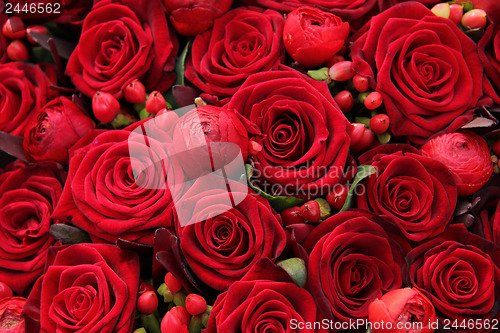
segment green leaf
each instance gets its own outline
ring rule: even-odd
[[[329,78],[328,71],[328,67],[324,67],[317,70],[309,70],[307,73],[310,77],[316,80],[320,81],[324,81],[328,79]]]
[[[377,134],[376,135],[378,139],[381,144],[386,144],[390,141],[391,137],[391,135],[387,132],[383,132],[385,133]]]
[[[366,117],[355,117],[355,121],[356,123],[360,123],[364,125],[365,125],[365,127],[369,128],[370,118]]]
[[[302,288],[305,286],[307,279],[307,271],[304,260],[297,258],[288,258],[290,259],[283,260],[278,262],[277,265],[287,272],[290,277],[298,287]]]
[[[374,174],[378,171],[377,170],[374,166],[370,165],[359,165],[357,173],[350,188],[345,202],[343,206],[339,212],[342,212],[350,208],[352,203],[352,198],[354,194],[354,191],[359,182],[368,177]]]
[[[285,209],[290,207],[302,205],[306,201],[295,197],[279,196],[273,196],[265,192],[261,189],[252,183],[251,179],[254,173],[253,167],[249,164],[246,164],[245,167],[247,178],[247,180],[249,187],[259,194],[259,195],[268,200],[273,209],[275,209],[279,213]]]
[[[182,52],[178,58],[176,64],[175,71],[177,76],[175,84],[178,85],[185,85],[185,63],[189,49],[191,45],[191,40],[189,40],[186,45]]]
[[[53,238],[65,244],[92,243],[90,236],[84,231],[78,228],[69,225],[63,224],[53,224],[50,228],[50,233]]]

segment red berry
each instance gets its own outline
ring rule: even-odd
[[[167,108],[167,104],[162,94],[157,91],[153,91],[149,96],[146,102],[146,111],[151,114],[155,114],[161,110]]]
[[[487,20],[487,15],[485,11],[481,9],[472,9],[464,14],[462,17],[461,22],[462,26],[463,26],[468,29],[474,29],[483,28],[486,26]]]
[[[439,3],[435,5],[434,5],[431,10],[436,16],[442,17],[448,19],[450,15],[450,5],[447,3]]]
[[[498,155],[496,156],[500,157],[500,140],[498,140],[492,147],[492,149],[495,155]]]
[[[357,74],[353,77],[353,84],[355,88],[358,92],[364,92],[368,90],[370,86],[369,83],[368,78],[364,76]]]
[[[293,224],[302,223],[304,222],[304,218],[300,215],[300,210],[302,209],[298,206],[294,206],[286,209],[281,212],[281,216],[284,224],[286,226]]]
[[[327,194],[326,199],[327,201],[330,206],[337,210],[340,210],[343,206],[346,200],[349,190],[349,186],[347,185],[337,185]]]
[[[188,325],[191,319],[191,315],[190,315],[185,307],[181,306],[175,306],[177,307],[173,307],[169,312],[180,320],[181,324]]]
[[[344,114],[350,111],[354,105],[354,102],[352,94],[347,90],[343,90],[338,93],[334,98],[336,102]]]
[[[138,297],[137,302],[137,310],[141,313],[146,314],[150,314],[154,312],[157,308],[158,306],[158,299],[155,292],[153,291],[147,291]]]
[[[381,106],[382,102],[382,96],[379,92],[375,91],[369,94],[364,101],[364,104],[367,109],[372,110],[373,110]]]
[[[378,114],[371,118],[369,123],[370,127],[373,131],[374,132],[378,134],[381,134],[387,131],[389,127],[390,123],[390,121],[389,117],[385,114]]]
[[[94,94],[92,101],[92,107],[95,117],[100,121],[104,123],[111,122],[120,111],[120,105],[117,99],[112,95],[108,93],[99,91]]]
[[[176,293],[180,291],[182,288],[182,284],[176,279],[172,273],[168,272],[165,276],[165,277],[164,281],[167,286],[167,287],[172,293]]]
[[[144,102],[146,98],[146,93],[145,86],[138,80],[134,80],[128,84],[124,89],[124,92],[123,90],[125,100],[130,103],[134,103],[139,104]]]
[[[463,5],[461,4],[450,4],[450,12],[449,19],[456,24],[460,24],[463,14]]]
[[[313,223],[317,223],[320,221],[321,215],[321,211],[320,206],[318,202],[314,200],[310,200],[301,206],[300,210],[300,214],[305,220],[310,222]]]
[[[206,300],[201,296],[197,294],[188,294],[185,300],[185,306],[188,313],[194,316],[195,316],[202,313],[206,311],[207,305]]]
[[[0,300],[4,299],[5,298],[12,297],[13,295],[13,293],[11,289],[8,285],[3,282],[0,281]]]
[[[335,63],[329,70],[329,75],[332,80],[337,81],[345,81],[350,79],[356,74],[353,69],[352,66],[352,62],[350,61],[340,61],[342,62]]]
[[[6,51],[8,58],[14,61],[26,61],[30,58],[29,57],[28,51],[26,47],[22,42],[18,40],[13,40],[8,46]]]
[[[139,296],[148,291],[152,291],[155,292],[155,287],[150,284],[143,281],[142,280],[139,286],[138,294]]]
[[[354,152],[358,153],[363,151],[367,149],[373,142],[375,137],[374,133],[371,129],[367,128],[361,123],[352,123],[353,127],[350,133],[351,141],[350,145],[350,149]]]
[[[45,26],[39,25],[30,25],[26,30],[26,36],[28,40],[31,44],[36,45],[38,44],[33,38],[31,35],[32,32],[48,35],[48,30]]]
[[[26,33],[25,26],[21,18],[16,16],[12,16],[6,20],[2,28],[3,35],[9,38],[14,39],[19,39],[24,38]]]
[[[336,63],[343,61],[345,61],[345,58],[341,55],[338,54],[334,56],[328,63],[328,67],[330,67],[334,65]]]
[[[182,323],[180,319],[174,314],[172,312],[173,309],[166,313],[163,318],[161,324],[161,332],[164,333],[189,333],[187,326],[189,324],[186,324]]]

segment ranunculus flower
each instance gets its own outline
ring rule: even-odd
[[[496,23],[489,25],[486,29],[485,33],[478,44],[479,56],[483,64],[486,76],[486,79],[484,83],[484,90],[487,95],[493,98],[496,103],[500,105],[500,98],[499,94],[500,86],[500,22],[496,22]]]
[[[473,109],[479,105],[479,100],[483,95],[482,83],[483,79],[483,71],[475,43],[467,36],[450,20],[435,16],[431,11],[421,4],[414,2],[405,2],[390,8],[372,19],[351,47],[351,54],[354,70],[360,74],[368,77],[372,87],[382,94],[384,107],[391,121],[390,130],[394,136],[404,136],[416,144],[422,144],[430,137],[437,134],[452,132],[464,125],[472,119]]]
[[[26,299],[22,297],[10,297],[0,300],[0,332],[5,333],[25,333],[25,321],[23,313],[22,315],[23,308],[26,302]]]
[[[212,29],[196,37],[186,63],[185,77],[205,93],[221,97],[227,97],[233,95],[250,74],[277,68],[284,58],[284,51],[282,41],[282,35],[284,20],[280,13],[270,10],[238,8],[232,10],[216,20]]]
[[[329,61],[338,52],[342,49],[349,33],[349,24],[343,21],[337,16],[331,13],[320,10],[313,7],[299,7],[287,15],[283,33],[283,38],[286,49],[293,59],[304,66],[311,67],[319,66]]]
[[[347,158],[350,140],[347,131],[350,124],[331,96],[326,83],[314,80],[294,70],[285,67],[281,70],[262,72],[250,76],[225,107],[240,113],[252,123],[260,133],[254,137],[264,149],[255,155],[256,176],[266,183],[261,186],[269,192],[290,196],[315,197],[328,192],[341,178]]]
[[[255,274],[232,284],[228,291],[219,295],[210,314],[206,333],[224,332],[230,333],[243,332],[247,333],[254,332],[295,332],[312,333],[316,331],[312,326],[317,319],[317,309],[313,298],[309,292],[288,280],[281,278],[284,272],[277,272],[275,267],[269,265],[262,265],[258,262],[256,266],[261,269],[259,274]]]
[[[38,20],[47,22],[47,21],[65,24],[70,23],[77,23],[81,21],[90,10],[94,2],[98,2],[100,0],[44,0],[43,2],[30,0],[13,0],[8,2],[12,4],[12,8],[21,8],[19,9],[27,8],[27,10],[16,11],[15,15],[28,20]],[[36,5],[43,5],[43,10]]]
[[[417,242],[435,236],[444,231],[447,225],[451,221],[457,201],[457,190],[453,175],[447,167],[438,160],[421,155],[416,149],[408,145],[389,145],[380,146],[367,152],[358,159],[361,164],[371,164],[377,169],[377,173],[366,178],[363,182],[365,190],[356,195],[358,207],[369,210],[383,217],[397,225],[408,239]]]
[[[55,92],[48,87],[55,82],[55,74],[49,68],[48,75],[37,66],[31,64],[18,62],[0,64],[0,130],[15,135],[23,135],[25,128],[28,124],[33,114],[47,103],[51,98],[55,97]]]
[[[438,160],[448,167],[455,177],[459,196],[465,196],[473,194],[486,184],[493,172],[493,167],[488,146],[486,142],[483,138],[471,131],[462,131],[453,133],[441,135],[430,140],[419,149],[423,155]]]
[[[69,98],[61,97],[53,100],[47,104],[35,114],[26,129],[24,136],[23,146],[26,157],[31,161],[37,161],[50,160],[62,163],[68,163],[69,158],[68,153],[68,149],[86,133],[90,130],[94,128],[94,123],[81,108],[74,103]]]
[[[56,209],[53,216],[63,221],[67,221],[88,232],[94,240],[102,240],[113,242],[120,238],[145,244],[153,244],[155,228],[170,226],[173,201],[168,181],[178,184],[184,183],[184,174],[181,167],[169,162],[165,146],[168,142],[160,141],[152,135],[133,133],[127,130],[102,131],[93,129],[79,141],[75,145],[70,152],[69,175],[61,200]]]
[[[371,213],[363,210],[353,210],[336,214],[322,222],[312,232],[304,243],[305,250],[309,253],[308,274],[308,285],[319,309],[326,319],[345,322],[367,317],[369,304],[389,290],[400,288],[402,283],[403,254],[400,245],[393,239],[389,224]]]
[[[371,332],[387,332],[404,333],[408,332],[415,333],[432,333],[435,329],[431,327],[437,320],[434,307],[428,298],[417,289],[404,288],[390,291],[374,301],[370,304],[368,318],[372,325]],[[385,329],[376,329],[376,324],[383,324]],[[389,326],[393,329],[388,331]]]
[[[442,235],[415,248],[406,257],[408,277],[406,282],[425,294],[435,307],[439,318],[448,318],[452,322],[456,319],[458,323],[472,321],[483,322],[487,319],[498,318],[498,308],[494,305],[500,294],[500,270],[498,266],[500,259],[497,250],[481,238],[467,232],[462,224],[453,225]],[[456,332],[490,332],[486,327],[477,325],[470,329],[457,329]]]
[[[18,162],[6,168],[10,170],[0,175],[0,280],[8,284],[12,290],[19,294],[24,294],[43,271],[46,259],[47,249],[56,241],[49,235],[49,229],[52,222],[51,215],[60,198],[63,189],[66,173],[61,166],[54,162],[44,162],[37,164],[26,165]]]
[[[238,183],[229,183],[230,195],[227,189],[221,189],[214,178],[207,179],[202,177],[196,181],[176,204],[176,208],[183,218],[180,222],[176,217],[176,227],[182,253],[187,263],[197,277],[207,285],[220,291],[227,290],[232,283],[241,279],[249,270],[255,262],[261,258],[269,258],[274,261],[284,250],[286,243],[286,237],[281,222],[281,217],[270,207],[269,202],[245,186],[241,189]],[[181,211],[181,207],[187,207],[192,216],[186,215]],[[225,179],[220,179],[223,185]]]
[[[117,1],[103,0],[97,3],[85,18],[80,39],[67,64],[66,73],[70,77],[78,90],[90,97],[99,90],[112,94],[118,98],[122,98],[122,91],[133,79],[141,79],[145,84],[148,91],[157,90],[161,92],[165,91],[173,84],[175,77],[173,70],[178,47],[176,36],[170,31],[165,14],[160,0]]]
[[[24,311],[26,316],[26,332],[59,332],[96,331],[104,333],[119,332],[131,332],[133,327],[139,282],[139,260],[136,253],[123,250],[114,245],[81,243],[69,246],[56,247],[51,249],[44,274],[37,281],[27,300]]]
[[[233,0],[191,0],[187,1],[183,0],[163,0],[163,3],[170,15],[169,18],[174,27],[181,35],[192,36],[202,33],[209,29],[212,26],[215,19],[221,16],[229,10],[232,4]]]

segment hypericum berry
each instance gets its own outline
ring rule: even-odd
[[[5,298],[12,297],[13,295],[12,289],[6,284],[5,283],[0,281],[0,300],[4,299]]]
[[[318,202],[314,200],[310,200],[304,204],[300,207],[300,214],[305,220],[310,222],[313,223],[317,223],[319,222],[321,217],[321,213],[320,206]]]
[[[369,83],[368,78],[364,76],[357,74],[353,77],[352,81],[355,88],[358,92],[364,92],[368,90],[370,86]]]
[[[175,316],[180,320],[182,324],[188,325],[191,319],[191,316],[185,307],[181,306],[174,306],[169,312],[173,314]]]
[[[146,102],[146,103],[145,107],[147,112],[151,114],[155,114],[161,110],[167,108],[167,104],[165,99],[161,93],[157,91],[153,91],[149,96]]]
[[[174,308],[165,314],[162,320],[161,325],[161,332],[164,333],[189,333],[188,328],[187,329],[189,322],[187,324],[182,322],[180,318],[175,315],[172,310],[176,308],[174,306]]]
[[[349,186],[347,185],[335,185],[332,190],[327,194],[326,199],[329,205],[335,209],[340,210],[343,206],[346,200],[349,190]]]
[[[450,10],[449,19],[456,24],[460,24],[463,14],[463,4],[450,4]]]
[[[131,82],[124,88],[123,92],[125,100],[130,103],[140,104],[144,102],[146,98],[146,92],[145,87],[140,81],[136,79]]]
[[[492,152],[493,150],[494,154],[500,157],[500,140],[498,140],[492,147]]]
[[[95,117],[100,121],[104,123],[111,122],[120,111],[120,105],[118,101],[114,96],[110,94],[105,92],[97,91],[94,95],[92,101],[92,107]]]
[[[18,40],[13,40],[8,46],[6,51],[8,58],[14,61],[20,61],[24,62],[28,60],[29,56],[28,51],[26,47],[22,42]]]
[[[374,132],[378,134],[381,134],[387,131],[389,127],[390,123],[390,121],[389,117],[385,114],[378,114],[371,118],[369,123],[370,127],[373,131]]]
[[[24,38],[26,33],[25,26],[21,18],[16,16],[12,16],[6,20],[2,28],[2,31],[3,35],[9,38],[14,39],[19,39]]]
[[[283,223],[286,226],[305,222],[304,218],[300,215],[301,207],[297,206],[295,206],[283,210],[280,215],[281,215]]]
[[[139,296],[148,291],[152,291],[155,292],[155,287],[150,284],[143,281],[142,280],[139,286],[138,294]]]
[[[201,296],[197,294],[188,294],[185,301],[185,306],[188,313],[194,316],[195,316],[202,313],[206,310],[207,304],[206,300]]]
[[[165,276],[165,277],[164,281],[168,288],[172,293],[176,293],[180,291],[182,288],[182,284],[176,279],[172,273],[168,272]]]
[[[137,302],[137,309],[140,313],[145,314],[150,314],[152,313],[157,309],[158,305],[158,299],[155,292],[153,291],[147,291],[138,297]]]
[[[367,109],[372,110],[373,110],[381,106],[382,102],[382,96],[379,92],[375,91],[369,94],[364,101],[364,104]]]
[[[45,26],[39,25],[30,25],[26,30],[26,36],[28,40],[31,44],[36,45],[38,44],[33,38],[31,35],[32,32],[48,35],[48,30]]]
[[[356,74],[353,69],[352,66],[352,62],[350,61],[340,61],[342,62],[335,63],[329,70],[329,75],[332,80],[337,81],[345,81],[350,79]]]
[[[338,93],[334,98],[336,102],[340,108],[343,113],[346,113],[350,111],[354,105],[354,102],[352,94],[347,90],[343,90]]]
[[[442,17],[448,19],[450,15],[450,5],[447,3],[439,3],[435,5],[434,5],[431,10],[436,16]]]
[[[345,61],[345,58],[341,55],[338,54],[334,56],[328,63],[328,67],[330,67],[334,65],[336,63],[343,61]]]
[[[474,29],[483,28],[486,26],[487,20],[487,15],[485,11],[481,9],[472,9],[464,14],[462,17],[461,22],[462,26],[463,26],[468,29]]]
[[[373,142],[375,138],[374,132],[370,129],[365,127],[362,123],[354,123],[350,134],[351,141],[350,146],[351,151],[358,153],[363,151],[367,149]]]

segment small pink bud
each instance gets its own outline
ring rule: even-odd
[[[439,3],[435,5],[434,5],[431,10],[436,16],[442,17],[448,19],[450,16],[450,5],[447,3]]]
[[[334,99],[343,113],[346,113],[350,111],[354,105],[354,102],[352,94],[347,90],[343,90],[338,93],[334,98]]]
[[[351,79],[356,74],[353,69],[352,66],[352,62],[350,61],[342,61],[333,65],[329,70],[329,75],[332,80],[337,81],[345,81]]]
[[[385,114],[378,114],[371,118],[369,123],[370,127],[375,133],[380,134],[381,134],[387,131],[389,127],[390,123],[390,121],[389,117]]]
[[[465,28],[470,29],[474,29],[483,28],[486,26],[487,20],[487,15],[485,11],[481,9],[472,9],[463,15],[462,18],[461,23]]]
[[[358,92],[363,92],[367,91],[370,87],[369,82],[367,77],[357,74],[353,77],[353,84],[355,88]]]
[[[260,152],[261,152],[263,148],[260,144],[253,140],[250,140],[249,143],[249,155],[253,155],[254,156]]]
[[[165,99],[161,93],[157,91],[153,91],[149,96],[146,102],[146,111],[151,114],[155,114],[161,110],[167,108],[167,104]]]
[[[382,102],[382,96],[379,92],[375,91],[368,95],[364,101],[364,104],[367,109],[372,110],[373,110],[381,106]]]
[[[92,101],[92,107],[95,117],[100,121],[104,123],[111,122],[120,111],[120,105],[117,99],[112,95],[108,93],[99,91],[94,94]]]
[[[14,61],[20,61],[24,62],[28,60],[29,56],[28,51],[25,45],[19,40],[13,40],[8,46],[6,51],[8,58]]]
[[[131,82],[124,88],[123,92],[125,100],[130,103],[134,103],[139,104],[144,102],[146,98],[146,94],[145,87],[140,81],[136,79]]]
[[[463,14],[463,5],[461,4],[451,4],[450,7],[450,12],[449,19],[456,24],[460,24]]]

